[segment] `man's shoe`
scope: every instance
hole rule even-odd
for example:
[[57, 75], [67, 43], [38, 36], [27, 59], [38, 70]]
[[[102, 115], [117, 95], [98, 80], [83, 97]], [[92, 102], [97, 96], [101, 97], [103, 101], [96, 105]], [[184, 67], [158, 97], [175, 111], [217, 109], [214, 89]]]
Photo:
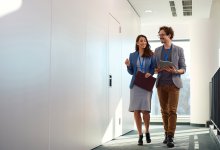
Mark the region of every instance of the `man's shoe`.
[[146, 133], [146, 139], [147, 143], [151, 143], [150, 133]]
[[167, 138], [167, 147], [170, 148], [174, 147], [173, 136], [172, 135], [168, 135]]
[[165, 138], [163, 142], [165, 144], [167, 144], [167, 132], [165, 132]]
[[143, 144], [143, 135], [139, 135], [138, 145], [142, 146]]

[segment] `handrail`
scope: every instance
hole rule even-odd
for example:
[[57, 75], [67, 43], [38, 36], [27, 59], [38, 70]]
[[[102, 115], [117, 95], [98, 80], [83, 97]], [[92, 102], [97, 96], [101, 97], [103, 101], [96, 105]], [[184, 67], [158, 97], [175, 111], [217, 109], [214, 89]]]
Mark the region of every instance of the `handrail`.
[[220, 131], [220, 130], [213, 120], [211, 120], [212, 123], [218, 131], [219, 133]]
[[219, 68], [212, 78], [210, 89], [210, 93], [211, 97], [210, 96], [211, 104], [211, 114], [210, 119], [213, 124], [217, 130], [217, 134], [220, 135], [220, 92], [219, 94], [220, 88], [220, 68]]

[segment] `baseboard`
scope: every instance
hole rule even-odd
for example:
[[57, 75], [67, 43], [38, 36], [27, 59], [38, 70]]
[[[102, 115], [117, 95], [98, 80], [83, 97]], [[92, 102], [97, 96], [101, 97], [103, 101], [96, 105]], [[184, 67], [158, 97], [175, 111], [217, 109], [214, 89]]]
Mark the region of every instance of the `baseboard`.
[[[198, 124], [187, 122], [178, 122], [175, 124], [180, 125], [188, 125], [196, 127], [206, 127], [206, 125], [204, 124]], [[163, 125], [163, 123], [161, 122], [150, 122], [150, 125]]]
[[[183, 124], [188, 123], [190, 122], [190, 117], [189, 116], [185, 116], [181, 115], [183, 116], [178, 116], [177, 119], [177, 123], [185, 123]], [[150, 122], [154, 123], [161, 122], [159, 123], [163, 122], [162, 119], [162, 117], [160, 116], [156, 116], [152, 115], [150, 119]]]
[[[180, 125], [190, 125], [190, 122], [178, 122], [175, 124]], [[150, 125], [163, 125], [163, 123], [161, 122], [150, 122]]]
[[134, 131], [135, 130], [131, 130], [121, 135], [122, 136], [123, 136], [129, 133]]
[[[101, 145], [103, 144], [99, 145], [89, 150], [95, 150], [104, 145]], [[119, 136], [119, 137], [122, 136], [123, 136], [129, 133], [134, 131], [135, 130], [131, 130], [127, 132]], [[107, 142], [115, 140], [117, 138], [114, 138], [106, 142], [107, 144]]]
[[190, 126], [199, 127], [207, 127], [206, 124], [202, 124], [190, 123]]

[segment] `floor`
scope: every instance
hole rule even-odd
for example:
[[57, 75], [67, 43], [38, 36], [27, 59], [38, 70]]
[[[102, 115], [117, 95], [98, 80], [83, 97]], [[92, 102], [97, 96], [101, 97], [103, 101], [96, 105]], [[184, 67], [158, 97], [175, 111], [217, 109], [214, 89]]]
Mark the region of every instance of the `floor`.
[[[174, 140], [175, 144], [175, 148], [169, 148], [169, 149], [176, 150], [220, 150], [220, 149], [210, 136], [209, 132], [209, 128], [201, 127], [195, 127], [188, 125], [178, 125], [176, 131]], [[150, 125], [150, 129], [151, 137], [152, 142], [149, 144], [144, 141], [144, 145], [142, 146], [138, 146], [137, 144], [138, 138], [137, 131], [132, 131], [126, 134], [106, 143], [94, 149], [95, 150], [148, 150], [163, 150], [168, 149], [166, 144], [163, 144], [162, 142], [164, 138], [164, 134], [163, 130], [162, 125]]]

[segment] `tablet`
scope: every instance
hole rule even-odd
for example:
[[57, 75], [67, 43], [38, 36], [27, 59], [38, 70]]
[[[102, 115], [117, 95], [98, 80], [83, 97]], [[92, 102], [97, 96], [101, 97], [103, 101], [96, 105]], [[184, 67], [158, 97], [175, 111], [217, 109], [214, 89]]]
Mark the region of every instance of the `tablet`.
[[172, 62], [168, 61], [164, 61], [160, 60], [159, 65], [160, 68], [169, 67], [175, 67], [175, 66]]

